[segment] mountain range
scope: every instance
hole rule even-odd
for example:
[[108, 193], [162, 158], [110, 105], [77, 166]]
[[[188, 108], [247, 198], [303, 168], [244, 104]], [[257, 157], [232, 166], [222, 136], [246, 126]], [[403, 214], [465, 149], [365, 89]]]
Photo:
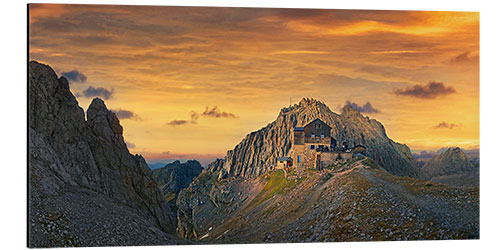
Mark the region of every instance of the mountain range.
[[[292, 106], [281, 109], [277, 118], [265, 127], [250, 133], [223, 158], [216, 160], [203, 169], [198, 161], [173, 162], [151, 171], [142, 156], [130, 153], [123, 139], [123, 129], [116, 115], [98, 98], [93, 99], [86, 113], [79, 105], [69, 88], [69, 83], [64, 77], [60, 77], [47, 65], [31, 61], [28, 70], [28, 206], [28, 247], [43, 247], [142, 245], [287, 242], [450, 239], [479, 239], [479, 186], [457, 182], [458, 176], [478, 176], [479, 169], [461, 149], [451, 148], [429, 160], [420, 169], [408, 146], [389, 139], [381, 123], [362, 114], [350, 106], [345, 106], [340, 114], [334, 113], [322, 102], [307, 97]], [[317, 118], [321, 119], [332, 128], [331, 134], [334, 139], [352, 146], [360, 144], [366, 146], [365, 155], [338, 161], [322, 170], [308, 169], [285, 171], [276, 168], [277, 157], [287, 156], [291, 148], [292, 128], [302, 126]]]

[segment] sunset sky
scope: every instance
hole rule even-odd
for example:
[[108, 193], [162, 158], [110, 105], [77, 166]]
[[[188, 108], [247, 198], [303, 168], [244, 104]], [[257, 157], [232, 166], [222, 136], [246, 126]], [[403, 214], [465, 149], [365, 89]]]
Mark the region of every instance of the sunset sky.
[[130, 151], [142, 155], [150, 162], [177, 159], [200, 159], [204, 164], [216, 157], [221, 157], [248, 133], [259, 129], [275, 119], [281, 108], [289, 105], [290, 97], [295, 104], [303, 97], [310, 97], [325, 102], [335, 113], [347, 103], [359, 108], [364, 114], [383, 123], [390, 138], [408, 145], [413, 151], [434, 150], [447, 146], [458, 146], [467, 149], [479, 147], [479, 12], [439, 12], [277, 9], [81, 5], [52, 5], [32, 4], [29, 8], [29, 58], [49, 65], [70, 80], [70, 89], [85, 110], [94, 96], [99, 96], [119, 115]]

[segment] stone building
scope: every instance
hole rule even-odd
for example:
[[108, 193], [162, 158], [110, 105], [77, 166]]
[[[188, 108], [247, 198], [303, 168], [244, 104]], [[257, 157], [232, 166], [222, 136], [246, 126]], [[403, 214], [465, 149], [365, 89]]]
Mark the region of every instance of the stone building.
[[[303, 127], [295, 127], [293, 133], [293, 142], [290, 154], [292, 161], [292, 165], [298, 168], [312, 168], [321, 169], [333, 164], [337, 160], [342, 159], [347, 160], [352, 158], [352, 154], [348, 148], [347, 142], [342, 143], [342, 146], [337, 148], [337, 143], [335, 139], [330, 136], [331, 127], [319, 119], [315, 119]], [[358, 145], [357, 150], [364, 151], [364, 146]], [[340, 149], [339, 151], [335, 149]]]
[[292, 158], [290, 157], [281, 157], [277, 159], [277, 169], [286, 169], [292, 166]]
[[335, 150], [336, 145], [336, 141], [331, 137], [330, 133], [331, 127], [319, 119], [315, 119], [303, 127], [294, 127], [293, 142], [291, 153], [293, 160], [293, 165], [298, 167], [309, 168], [313, 168], [317, 166], [316, 161], [319, 159], [316, 154], [323, 152], [330, 152]]

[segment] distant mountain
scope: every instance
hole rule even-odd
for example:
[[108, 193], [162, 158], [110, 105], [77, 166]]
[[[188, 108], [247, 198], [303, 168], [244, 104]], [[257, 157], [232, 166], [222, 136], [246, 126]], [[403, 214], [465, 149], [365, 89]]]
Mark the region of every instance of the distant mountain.
[[169, 163], [166, 162], [158, 162], [154, 163], [148, 163], [149, 168], [152, 170], [164, 167], [164, 166]]
[[130, 154], [123, 138], [123, 129], [114, 113], [108, 110], [102, 99], [95, 98], [85, 114], [70, 91], [68, 82], [64, 77], [58, 78], [56, 74], [49, 66], [33, 61], [29, 62], [28, 88], [28, 130], [29, 222], [29, 247], [105, 246], [114, 245], [176, 244], [179, 239], [174, 235], [176, 226], [175, 218], [161, 194], [143, 157]]
[[277, 158], [288, 155], [292, 145], [292, 129], [297, 126], [304, 126], [318, 117], [332, 128], [331, 136], [339, 142], [347, 141], [351, 147], [357, 144], [366, 146], [366, 155], [372, 158], [385, 169], [391, 173], [396, 175], [418, 177], [419, 169], [409, 149], [406, 145], [395, 142], [388, 137], [382, 124], [375, 120], [363, 115], [357, 110], [348, 105], [344, 107], [341, 114], [334, 113], [323, 103], [317, 100], [304, 98], [299, 103], [287, 108], [283, 108], [276, 119], [265, 127], [249, 134], [232, 150], [228, 151], [220, 166], [212, 164], [209, 171], [221, 171], [231, 176], [256, 177], [270, 170], [275, 164]]
[[[151, 170], [152, 170], [164, 167], [166, 165], [175, 162], [175, 161], [186, 162], [194, 159], [178, 159], [166, 160], [166, 159], [159, 162], [149, 162], [148, 160], [148, 165]], [[203, 160], [195, 160], [198, 161], [203, 168]], [[209, 160], [207, 164], [212, 162], [214, 160]], [[207, 162], [206, 159], [205, 162]]]
[[[163, 167], [152, 170], [152, 175], [158, 184], [159, 187], [167, 201], [169, 201], [171, 205], [175, 205], [175, 202], [178, 194], [182, 189], [187, 188], [192, 181], [196, 177], [201, 173], [203, 169], [201, 165], [198, 161], [194, 160], [189, 160], [184, 163], [180, 163], [180, 161], [175, 161], [164, 166]], [[172, 206], [173, 210], [175, 210], [175, 206]]]
[[433, 181], [445, 184], [460, 186], [466, 185], [467, 186], [479, 186], [479, 167], [471, 161], [467, 155], [462, 149], [456, 147], [454, 148], [449, 148], [427, 161], [422, 168], [422, 170], [424, 177]]

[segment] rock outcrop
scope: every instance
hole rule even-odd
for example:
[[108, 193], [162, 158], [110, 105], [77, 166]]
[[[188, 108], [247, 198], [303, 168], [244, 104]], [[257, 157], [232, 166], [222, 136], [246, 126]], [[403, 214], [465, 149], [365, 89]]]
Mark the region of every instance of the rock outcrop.
[[395, 175], [415, 177], [419, 176], [419, 170], [409, 148], [405, 145], [395, 142], [388, 137], [382, 124], [375, 120], [362, 115], [359, 111], [349, 106], [344, 107], [341, 114], [334, 113], [322, 102], [312, 99], [302, 99], [299, 103], [291, 107], [282, 109], [276, 120], [270, 123], [265, 127], [249, 134], [232, 150], [228, 151], [224, 159], [223, 168], [218, 167], [216, 171], [226, 171], [230, 176], [256, 177], [270, 170], [275, 164], [277, 158], [288, 155], [292, 145], [292, 129], [297, 126], [304, 126], [318, 117], [331, 127], [331, 136], [339, 142], [346, 141], [351, 147], [357, 144], [361, 144], [367, 147], [365, 154], [372, 158], [385, 169]]
[[449, 148], [438, 155], [434, 156], [423, 165], [422, 171], [425, 178], [435, 182], [456, 186], [479, 186], [479, 169], [478, 164], [473, 163], [462, 149], [456, 147], [454, 148]]
[[[29, 121], [29, 218], [30, 224], [29, 247], [124, 245], [161, 244], [176, 244], [174, 237], [164, 233], [175, 233], [175, 218], [163, 198], [142, 155], [130, 155], [123, 138], [123, 130], [116, 115], [107, 109], [103, 101], [97, 98], [93, 100], [87, 111], [87, 118], [70, 91], [68, 82], [64, 77], [58, 78], [56, 74], [49, 66], [33, 61], [29, 63], [28, 87], [29, 91], [28, 117]], [[140, 222], [136, 229], [125, 232], [118, 230], [129, 219]], [[90, 209], [90, 204], [102, 210], [123, 211], [121, 215], [104, 214], [84, 209]], [[100, 231], [107, 232], [108, 237], [98, 241], [99, 237], [86, 234], [84, 230], [90, 230], [96, 234]], [[156, 239], [149, 242], [148, 228], [160, 236]], [[63, 234], [52, 230], [64, 226]], [[44, 218], [56, 225], [48, 227]], [[129, 237], [125, 236], [136, 231], [136, 235]], [[87, 223], [90, 228], [82, 228]], [[115, 227], [114, 231], [105, 227]], [[81, 216], [91, 216], [86, 219]], [[63, 217], [65, 223], [60, 223]], [[62, 216], [53, 217], [58, 214]]]
[[177, 160], [173, 162], [168, 164], [161, 168], [156, 169], [151, 172], [161, 190], [165, 193], [179, 193], [180, 190], [188, 187], [192, 180], [201, 173], [203, 169], [201, 165], [198, 161], [194, 160], [189, 160], [185, 163], [181, 163]]

